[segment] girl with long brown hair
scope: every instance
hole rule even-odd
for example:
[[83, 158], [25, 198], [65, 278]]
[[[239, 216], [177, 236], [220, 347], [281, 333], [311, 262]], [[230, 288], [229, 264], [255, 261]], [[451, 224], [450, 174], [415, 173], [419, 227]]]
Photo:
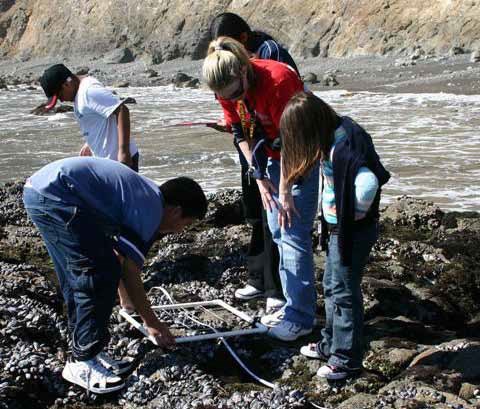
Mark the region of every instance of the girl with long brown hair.
[[328, 251], [323, 276], [323, 285], [326, 319], [320, 342], [302, 347], [300, 352], [309, 357], [326, 360], [326, 364], [318, 370], [317, 375], [332, 380], [344, 379], [360, 371], [363, 353], [363, 302], [360, 284], [363, 270], [368, 260], [369, 254], [378, 236], [378, 214], [381, 186], [387, 182], [390, 176], [381, 163], [369, 134], [349, 117], [341, 117], [326, 103], [315, 95], [302, 92], [295, 95], [288, 103], [283, 113], [280, 124], [282, 143], [282, 176], [280, 201], [284, 210], [279, 216], [279, 224], [286, 226], [297, 212], [298, 202], [293, 196], [291, 187], [300, 179], [308, 178], [320, 162], [321, 168], [321, 197], [322, 247]]

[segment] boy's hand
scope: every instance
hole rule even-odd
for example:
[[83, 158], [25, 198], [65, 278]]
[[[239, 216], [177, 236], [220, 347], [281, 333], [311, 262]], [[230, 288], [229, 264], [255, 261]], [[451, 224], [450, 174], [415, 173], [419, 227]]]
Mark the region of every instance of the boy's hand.
[[81, 149], [79, 153], [79, 156], [92, 156], [92, 152], [88, 144], [84, 144]]
[[175, 340], [168, 327], [165, 323], [156, 320], [156, 322], [145, 323], [145, 326], [150, 336], [155, 339], [156, 343], [159, 347], [171, 347], [175, 344]]

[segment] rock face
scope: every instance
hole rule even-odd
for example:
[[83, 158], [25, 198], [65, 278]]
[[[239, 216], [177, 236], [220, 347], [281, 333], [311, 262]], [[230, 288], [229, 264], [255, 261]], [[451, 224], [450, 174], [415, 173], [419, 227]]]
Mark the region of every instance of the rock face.
[[80, 2], [73, 0], [53, 0], [47, 3], [43, 0], [0, 1], [0, 54], [27, 59], [34, 56], [84, 54], [102, 55], [118, 48], [130, 48], [135, 55], [143, 55], [154, 64], [181, 57], [196, 59], [203, 58], [208, 40], [206, 31], [213, 15], [226, 10], [245, 16], [253, 28], [260, 28], [277, 38], [297, 57], [403, 54], [445, 54], [454, 49], [461, 49], [465, 52], [477, 50], [480, 46], [480, 8], [476, 0], [426, 0], [422, 2], [407, 0], [368, 0], [346, 1], [315, 0], [307, 2], [300, 0], [280, 0], [236, 1], [219, 0], [191, 1], [167, 0], [159, 2], [155, 0], [110, 2], [95, 0]]

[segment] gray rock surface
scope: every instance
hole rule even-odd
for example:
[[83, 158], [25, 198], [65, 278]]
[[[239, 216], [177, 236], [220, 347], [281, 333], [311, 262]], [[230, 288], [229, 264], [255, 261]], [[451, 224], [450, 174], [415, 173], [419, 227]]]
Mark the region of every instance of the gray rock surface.
[[127, 1], [114, 3], [97, 0], [82, 3], [72, 0], [51, 0], [46, 8], [42, 0], [2, 1], [0, 16], [0, 54], [26, 59], [49, 55], [80, 55], [88, 53], [100, 55], [120, 47], [130, 49], [150, 63], [156, 64], [173, 59], [186, 57], [194, 59], [203, 58], [208, 41], [207, 29], [212, 16], [226, 9], [247, 17], [251, 26], [268, 32], [289, 48], [295, 57], [339, 57], [357, 55], [415, 54], [430, 55], [465, 52], [480, 48], [480, 9], [474, 0], [456, 0], [448, 1], [428, 0], [418, 3], [407, 0], [364, 0], [340, 2], [325, 0], [304, 1], [270, 0], [230, 2], [225, 0], [209, 0], [198, 2], [144, 0], [140, 3]]
[[[382, 236], [372, 252], [372, 261], [365, 272], [364, 287], [366, 310], [364, 371], [356, 378], [342, 383], [330, 383], [314, 376], [322, 362], [308, 359], [299, 354], [300, 346], [319, 339], [321, 326], [316, 327], [311, 335], [293, 343], [282, 343], [261, 335], [231, 339], [230, 344], [244, 362], [258, 375], [279, 386], [272, 390], [253, 383], [219, 343], [211, 342], [188, 344], [169, 352], [156, 349], [126, 322], [113, 315], [110, 324], [112, 337], [107, 351], [115, 357], [128, 356], [135, 359], [136, 368], [128, 378], [126, 388], [116, 395], [104, 396], [87, 395], [83, 390], [63, 381], [60, 373], [68, 355], [68, 336], [62, 302], [56, 287], [52, 267], [38, 233], [27, 219], [21, 200], [23, 182], [0, 186], [0, 409], [73, 407], [77, 409], [90, 407], [105, 408], [222, 408], [226, 409], [311, 408], [310, 402], [329, 408], [418, 408], [467, 409], [478, 404], [479, 363], [480, 313], [478, 306], [479, 282], [471, 279], [478, 276], [479, 214], [447, 213], [437, 219], [435, 206], [410, 198], [404, 198], [381, 211], [391, 217], [382, 218]], [[162, 284], [179, 302], [221, 298], [258, 318], [264, 310], [264, 301], [240, 303], [233, 298], [234, 290], [246, 282], [245, 256], [250, 230], [244, 223], [238, 191], [224, 191], [210, 197], [207, 219], [183, 233], [166, 236], [151, 250], [143, 275], [146, 290]], [[318, 318], [322, 322], [321, 270], [316, 283], [319, 291]], [[394, 275], [388, 266], [399, 262], [406, 269], [404, 274]], [[166, 302], [161, 293], [152, 292], [149, 297], [154, 305]], [[160, 317], [172, 325], [185, 317], [180, 314]], [[446, 254], [445, 259], [424, 258], [424, 253]], [[241, 325], [228, 318], [224, 325]], [[465, 270], [472, 270], [473, 276], [465, 275]]]

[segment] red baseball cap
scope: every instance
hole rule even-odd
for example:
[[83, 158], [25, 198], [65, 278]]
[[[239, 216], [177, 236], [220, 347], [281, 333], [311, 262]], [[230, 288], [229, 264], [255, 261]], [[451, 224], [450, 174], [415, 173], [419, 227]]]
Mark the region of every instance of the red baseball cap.
[[48, 68], [43, 74], [40, 79], [40, 83], [48, 99], [48, 100], [44, 107], [47, 111], [51, 109], [56, 105], [58, 98], [58, 93], [62, 85], [69, 77], [73, 77], [73, 73], [63, 64], [57, 64]]

